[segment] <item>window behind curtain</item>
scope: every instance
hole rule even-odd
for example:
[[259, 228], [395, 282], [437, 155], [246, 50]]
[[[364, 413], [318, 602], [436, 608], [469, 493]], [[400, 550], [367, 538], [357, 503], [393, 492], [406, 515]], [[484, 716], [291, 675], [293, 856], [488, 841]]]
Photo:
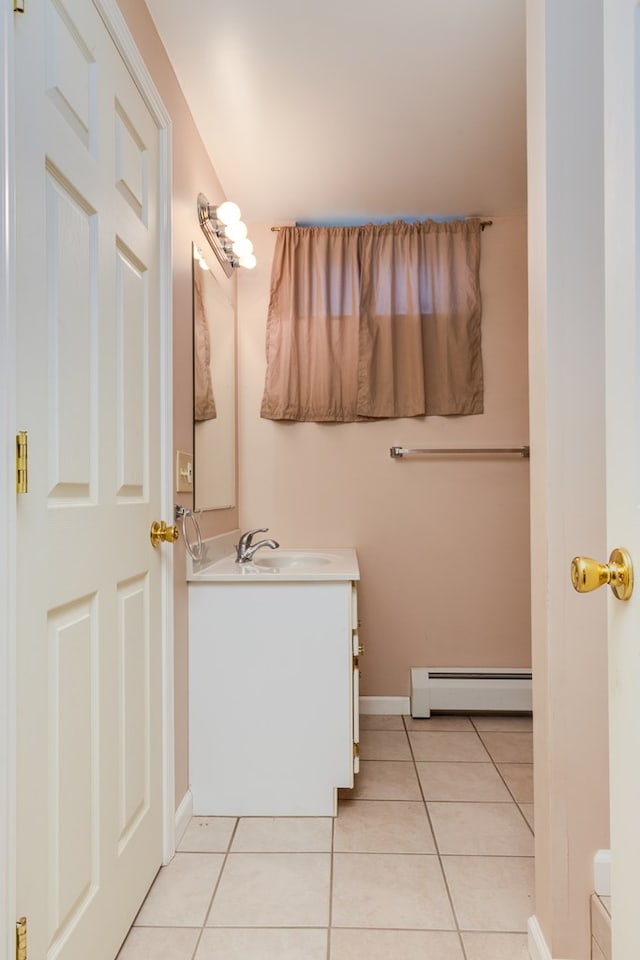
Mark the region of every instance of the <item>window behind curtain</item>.
[[267, 370], [261, 417], [278, 420], [349, 422], [360, 419], [482, 413], [483, 383], [481, 348], [481, 302], [479, 282], [480, 220], [445, 222], [397, 223], [341, 228], [283, 228], [278, 235], [274, 256], [267, 327]]

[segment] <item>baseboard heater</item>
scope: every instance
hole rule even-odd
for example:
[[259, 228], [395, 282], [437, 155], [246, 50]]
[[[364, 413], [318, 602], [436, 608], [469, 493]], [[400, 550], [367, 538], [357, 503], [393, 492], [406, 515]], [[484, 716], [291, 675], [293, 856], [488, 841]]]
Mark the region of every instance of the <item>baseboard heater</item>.
[[515, 668], [467, 668], [447, 667], [429, 668], [411, 668], [411, 716], [417, 718], [427, 718], [434, 712], [530, 712], [532, 708], [532, 677], [531, 670]]

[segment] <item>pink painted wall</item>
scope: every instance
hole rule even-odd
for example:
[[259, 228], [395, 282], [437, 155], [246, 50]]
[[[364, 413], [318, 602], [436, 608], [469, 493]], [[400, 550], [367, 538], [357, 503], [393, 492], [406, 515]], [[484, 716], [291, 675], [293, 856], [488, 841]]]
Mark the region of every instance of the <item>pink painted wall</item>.
[[[171, 66], [145, 5], [137, 0], [118, 0], [121, 10], [172, 121], [173, 145], [173, 370], [173, 431], [174, 450], [193, 452], [192, 383], [192, 276], [191, 243], [196, 240], [204, 249], [206, 242], [198, 224], [196, 208], [197, 194], [202, 191], [212, 203], [219, 203], [225, 196], [194, 123]], [[188, 787], [188, 686], [187, 587], [185, 577], [185, 550], [180, 540], [175, 548], [174, 594], [175, 650], [175, 768], [176, 804], [181, 802]], [[237, 525], [237, 509], [208, 512], [199, 516], [203, 536], [210, 536], [234, 529]], [[235, 279], [227, 280], [221, 270], [215, 274], [220, 283], [230, 286], [231, 294], [235, 298]], [[174, 501], [191, 507], [191, 495], [175, 494]]]
[[312, 547], [353, 546], [357, 551], [361, 568], [360, 611], [366, 655], [362, 662], [362, 695], [408, 696], [411, 666], [530, 666], [529, 463], [521, 458], [390, 460], [390, 446], [517, 446], [528, 442], [526, 223], [524, 217], [496, 219], [482, 236], [483, 350], [485, 374], [485, 414], [457, 419], [438, 418], [338, 425], [272, 423], [258, 417], [266, 364], [264, 347], [271, 260], [276, 236], [266, 225], [250, 227], [258, 261], [257, 269], [239, 277], [238, 304], [239, 331], [240, 517], [242, 527], [266, 526], [282, 544]]
[[[270, 526], [273, 535], [288, 545], [332, 546], [353, 545], [358, 551], [362, 576], [360, 596], [363, 640], [367, 648], [362, 689], [363, 695], [408, 695], [411, 665], [529, 666], [530, 662], [528, 507], [528, 463], [520, 459], [392, 462], [389, 446], [518, 445], [527, 442], [526, 235], [524, 218], [499, 219], [483, 235], [482, 278], [484, 313], [485, 415], [473, 418], [410, 420], [351, 425], [273, 424], [258, 417], [264, 374], [264, 336], [274, 235], [266, 225], [250, 227], [258, 258], [257, 270], [242, 275], [239, 286], [239, 511], [215, 511], [202, 519], [205, 537], [240, 526]], [[134, 0], [118, 0], [131, 31], [173, 121], [174, 337], [174, 447], [191, 451], [191, 240], [199, 238], [194, 206], [198, 192], [203, 191], [215, 202], [224, 195], [145, 7]], [[183, 548], [176, 550], [175, 587], [176, 798], [179, 803], [187, 787], [187, 604]]]

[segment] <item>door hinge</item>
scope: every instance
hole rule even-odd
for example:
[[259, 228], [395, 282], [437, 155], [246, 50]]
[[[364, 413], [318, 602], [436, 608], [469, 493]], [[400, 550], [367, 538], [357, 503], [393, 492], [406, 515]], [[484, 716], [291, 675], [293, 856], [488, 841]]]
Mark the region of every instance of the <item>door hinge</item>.
[[26, 431], [20, 431], [16, 436], [16, 493], [23, 494], [28, 492], [28, 436]]
[[13, 0], [13, 11], [23, 13], [25, 12], [25, 0]]
[[354, 759], [358, 759], [360, 755], [360, 751], [359, 744], [354, 742], [353, 745], [353, 757]]
[[16, 923], [16, 960], [27, 960], [27, 918], [23, 916]]

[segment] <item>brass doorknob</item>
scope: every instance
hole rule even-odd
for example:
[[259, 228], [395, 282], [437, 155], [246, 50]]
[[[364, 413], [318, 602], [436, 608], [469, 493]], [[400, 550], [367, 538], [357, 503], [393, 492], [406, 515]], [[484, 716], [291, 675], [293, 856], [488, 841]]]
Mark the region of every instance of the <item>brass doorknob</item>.
[[165, 521], [155, 521], [151, 524], [150, 533], [151, 546], [156, 547], [162, 542], [174, 543], [178, 540], [179, 534], [178, 529], [176, 525], [168, 526]]
[[582, 557], [574, 557], [571, 563], [571, 578], [574, 589], [578, 592], [583, 593], [592, 591], [605, 584], [609, 584], [616, 598], [627, 601], [631, 596], [633, 591], [633, 564], [629, 554], [624, 548], [616, 548], [611, 552], [608, 564], [602, 564], [590, 558]]

